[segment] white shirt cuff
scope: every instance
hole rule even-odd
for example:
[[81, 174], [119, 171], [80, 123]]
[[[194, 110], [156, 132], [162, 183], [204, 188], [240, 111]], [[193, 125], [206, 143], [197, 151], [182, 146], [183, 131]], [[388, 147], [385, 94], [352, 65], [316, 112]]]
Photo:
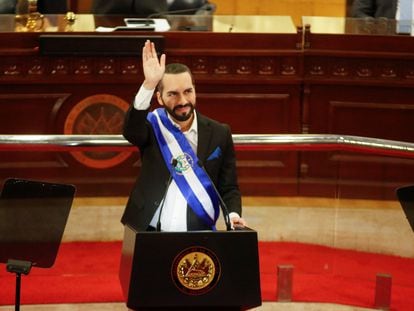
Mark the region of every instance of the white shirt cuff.
[[151, 90], [149, 90], [145, 89], [141, 84], [141, 86], [139, 90], [134, 99], [134, 103], [133, 104], [135, 109], [140, 110], [145, 110], [149, 108], [151, 103], [151, 102], [155, 89]]
[[230, 212], [229, 214], [229, 218], [231, 219], [235, 217], [240, 218], [240, 215], [238, 213], [234, 212]]

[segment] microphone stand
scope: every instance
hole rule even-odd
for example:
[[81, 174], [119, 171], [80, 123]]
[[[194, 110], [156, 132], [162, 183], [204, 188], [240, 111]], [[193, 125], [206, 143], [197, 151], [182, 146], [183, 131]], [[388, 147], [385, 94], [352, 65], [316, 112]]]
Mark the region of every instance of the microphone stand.
[[205, 169], [201, 161], [198, 161], [198, 164], [203, 170], [205, 172], [213, 187], [213, 188], [219, 199], [220, 205], [222, 209], [223, 215], [225, 222], [227, 231], [230, 231], [235, 230], [232, 227], [231, 223], [227, 206], [224, 201], [218, 190]]
[[[165, 204], [165, 201], [168, 190], [173, 178], [173, 177], [171, 173], [168, 179], [166, 189], [163, 196], [161, 205], [156, 226], [156, 231], [159, 232], [161, 231], [161, 216], [162, 210]], [[171, 162], [172, 167], [174, 170], [178, 162], [174, 157]]]
[[28, 261], [20, 260], [9, 259], [7, 262], [7, 266], [6, 267], [8, 272], [15, 273], [16, 275], [15, 299], [15, 311], [20, 311], [21, 299], [21, 276], [22, 274], [27, 275], [29, 274], [32, 266], [32, 262]]

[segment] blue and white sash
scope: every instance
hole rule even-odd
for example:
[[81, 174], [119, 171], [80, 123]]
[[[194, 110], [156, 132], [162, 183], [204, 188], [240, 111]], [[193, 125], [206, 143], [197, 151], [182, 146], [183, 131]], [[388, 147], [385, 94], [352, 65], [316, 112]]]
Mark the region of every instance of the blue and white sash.
[[[159, 108], [148, 114], [147, 118], [153, 128], [165, 162], [173, 178], [185, 199], [196, 215], [214, 230], [216, 221], [219, 215], [219, 199], [210, 179], [204, 169], [199, 165], [199, 161], [195, 153], [184, 135], [171, 121], [168, 117], [166, 110], [162, 108]], [[176, 160], [178, 165], [171, 165]]]

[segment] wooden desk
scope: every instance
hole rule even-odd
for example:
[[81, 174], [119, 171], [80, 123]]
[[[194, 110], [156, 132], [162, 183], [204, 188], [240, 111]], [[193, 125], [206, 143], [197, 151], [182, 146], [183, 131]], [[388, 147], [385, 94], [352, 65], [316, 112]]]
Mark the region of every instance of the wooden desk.
[[[117, 134], [121, 132], [123, 115], [133, 98], [142, 80], [140, 56], [141, 45], [136, 45], [136, 54], [132, 49], [130, 39], [160, 36], [168, 62], [182, 62], [188, 64], [195, 76], [197, 93], [197, 107], [203, 113], [230, 125], [234, 133], [300, 133], [302, 66], [302, 34], [297, 32], [290, 18], [274, 16], [260, 17], [244, 17], [218, 16], [213, 18], [199, 17], [170, 17], [171, 31], [159, 33], [135, 32], [96, 32], [96, 27], [112, 27], [123, 25], [122, 17], [79, 15], [74, 23], [68, 23], [64, 16], [46, 16], [42, 26], [36, 31], [26, 31], [24, 22], [18, 23], [10, 16], [0, 16], [0, 86], [2, 90], [0, 97], [2, 112], [0, 116], [0, 133], [5, 134]], [[27, 152], [0, 153], [0, 178], [15, 177], [56, 180], [76, 184], [80, 196], [128, 195], [139, 170], [139, 153], [123, 152], [75, 152], [70, 154]], [[297, 170], [298, 158], [295, 152], [244, 152], [238, 152], [238, 167], [243, 194], [296, 194], [296, 182], [292, 182]], [[122, 49], [113, 36], [128, 38], [126, 51]], [[54, 39], [53, 52], [49, 45], [41, 45], [46, 35]], [[74, 36], [88, 36], [90, 42], [79, 43]], [[104, 44], [113, 51], [107, 55], [101, 48]], [[201, 32], [183, 31], [179, 29], [207, 29]], [[86, 51], [85, 46], [94, 47]]]

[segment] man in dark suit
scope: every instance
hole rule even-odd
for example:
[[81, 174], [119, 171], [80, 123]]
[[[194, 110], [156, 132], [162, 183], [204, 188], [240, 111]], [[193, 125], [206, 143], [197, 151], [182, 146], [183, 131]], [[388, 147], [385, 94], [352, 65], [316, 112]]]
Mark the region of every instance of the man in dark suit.
[[92, 5], [92, 13], [97, 14], [113, 14], [132, 15], [136, 16], [145, 17], [155, 13], [158, 13], [168, 11], [167, 0], [118, 0], [114, 1], [106, 0], [93, 0]]
[[398, 0], [354, 0], [352, 8], [352, 17], [361, 18], [367, 17], [371, 17], [376, 18], [383, 17], [391, 19], [395, 19], [396, 15], [397, 8], [397, 4]]
[[[37, 2], [38, 12], [45, 14], [63, 14], [67, 12], [67, 0], [38, 0]], [[0, 0], [0, 13], [10, 14], [14, 14], [16, 11], [16, 5], [19, 0]]]
[[65, 0], [38, 0], [38, 10], [40, 13], [49, 14], [63, 14], [67, 13], [68, 8], [67, 7], [67, 1]]
[[173, 12], [185, 14], [212, 14], [215, 9], [215, 5], [207, 0], [115, 0], [93, 0], [92, 5], [92, 13], [97, 14], [113, 14], [132, 15], [140, 17], [146, 17], [152, 15], [157, 15], [157, 13]]
[[[154, 43], [147, 41], [142, 51], [143, 70], [145, 79], [132, 105], [126, 115], [123, 135], [130, 142], [138, 147], [141, 155], [141, 171], [129, 199], [121, 221], [139, 231], [159, 229], [167, 231], [214, 230], [219, 211], [217, 196], [211, 183], [212, 181], [229, 209], [232, 224], [236, 226], [246, 226], [245, 220], [241, 218], [241, 196], [237, 181], [235, 151], [229, 127], [204, 116], [195, 110], [196, 102], [195, 86], [192, 75], [188, 67], [182, 64], [173, 64], [165, 65], [166, 59], [165, 53], [158, 58]], [[150, 103], [156, 88], [157, 103], [162, 107], [150, 112]]]

